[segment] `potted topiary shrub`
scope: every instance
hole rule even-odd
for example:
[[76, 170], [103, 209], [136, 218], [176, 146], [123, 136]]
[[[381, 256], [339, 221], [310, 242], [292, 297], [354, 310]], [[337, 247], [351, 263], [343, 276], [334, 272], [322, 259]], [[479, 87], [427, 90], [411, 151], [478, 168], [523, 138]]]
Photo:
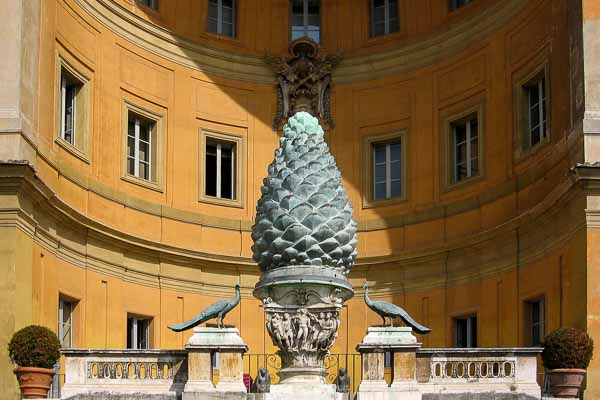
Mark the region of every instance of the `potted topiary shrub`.
[[47, 398], [54, 374], [54, 367], [60, 356], [60, 351], [61, 345], [57, 336], [50, 329], [40, 326], [32, 325], [15, 332], [8, 346], [9, 355], [11, 359], [17, 366], [14, 371], [19, 383], [23, 397], [27, 399], [34, 399]]
[[586, 371], [592, 357], [593, 351], [593, 341], [586, 332], [576, 328], [559, 328], [546, 336], [542, 344], [544, 348], [542, 355], [543, 364], [547, 370], [547, 374], [552, 395], [558, 398], [569, 398], [578, 397]]

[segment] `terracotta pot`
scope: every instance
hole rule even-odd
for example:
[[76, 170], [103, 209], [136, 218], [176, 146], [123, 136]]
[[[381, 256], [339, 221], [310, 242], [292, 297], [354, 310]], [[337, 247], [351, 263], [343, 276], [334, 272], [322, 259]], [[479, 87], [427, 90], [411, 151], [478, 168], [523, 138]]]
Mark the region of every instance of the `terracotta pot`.
[[23, 398], [28, 399], [46, 399], [53, 379], [54, 373], [53, 369], [30, 367], [16, 367], [14, 372], [18, 380]]
[[553, 396], [559, 398], [577, 398], [583, 382], [586, 373], [586, 369], [556, 369], [548, 371], [548, 377], [550, 386], [550, 390]]

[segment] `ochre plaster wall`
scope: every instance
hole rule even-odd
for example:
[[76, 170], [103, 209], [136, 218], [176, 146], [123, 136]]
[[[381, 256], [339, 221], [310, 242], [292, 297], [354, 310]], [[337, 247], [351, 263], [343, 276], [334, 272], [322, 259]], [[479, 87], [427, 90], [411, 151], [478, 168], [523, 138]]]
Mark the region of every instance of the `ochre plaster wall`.
[[[7, 340], [15, 329], [32, 322], [57, 329], [58, 294], [77, 300], [74, 346], [90, 348], [117, 348], [126, 346], [126, 314], [153, 316], [152, 345], [157, 348], [181, 348], [190, 333], [172, 333], [165, 326], [187, 319], [215, 300], [231, 296], [233, 284], [242, 283], [242, 303], [224, 321], [239, 328], [252, 353], [273, 353], [274, 347], [265, 332], [262, 308], [250, 294], [259, 272], [250, 258], [250, 229], [262, 180], [279, 140], [271, 125], [275, 109], [275, 90], [271, 83], [235, 80], [187, 66], [145, 50], [120, 35], [82, 7], [84, 0], [44, 0], [39, 73], [39, 120], [32, 145], [37, 149], [36, 170], [38, 190], [53, 193], [30, 212], [36, 228], [27, 234], [13, 227], [1, 238], [2, 262], [20, 257], [19, 268], [6, 281], [6, 314], [18, 319], [0, 327], [0, 337]], [[452, 346], [452, 317], [477, 312], [480, 346], [525, 346], [523, 301], [544, 294], [547, 306], [547, 331], [562, 325], [586, 326], [586, 283], [590, 241], [585, 226], [583, 195], [570, 178], [568, 169], [579, 157], [580, 138], [570, 135], [568, 67], [564, 61], [569, 37], [565, 34], [566, 0], [530, 0], [511, 21], [467, 48], [440, 59], [432, 47], [427, 64], [366, 80], [335, 82], [332, 101], [336, 127], [326, 138], [337, 160], [359, 224], [359, 261], [350, 279], [357, 289], [367, 280], [373, 288], [373, 297], [396, 302], [434, 331], [421, 339], [426, 346]], [[345, 50], [345, 57], [377, 55], [450, 31], [454, 25], [485, 12], [495, 2], [483, 0], [451, 16], [445, 12], [446, 0], [404, 1], [402, 31], [381, 39], [368, 39], [367, 1], [324, 1], [323, 18], [323, 48]], [[205, 7], [191, 0], [161, 1], [160, 14], [144, 11], [128, 0], [115, 0], [117, 4], [143, 18], [138, 23], [162, 26], [193, 42], [241, 54], [284, 53], [288, 43], [287, 0], [241, 2], [238, 39], [231, 40], [204, 33]], [[239, 134], [245, 140], [246, 160], [242, 169], [243, 207], [228, 207], [199, 201], [199, 129]], [[122, 179], [124, 99], [164, 115], [162, 190], [151, 190]], [[363, 138], [403, 129], [407, 131], [407, 200], [384, 207], [364, 207]], [[87, 71], [92, 84], [89, 151], [84, 161], [56, 143], [56, 55]], [[448, 191], [443, 182], [443, 117], [483, 103], [483, 173], [482, 178]], [[516, 77], [545, 63], [549, 65], [551, 141], [525, 157], [517, 158], [512, 91]], [[340, 333], [332, 352], [351, 354], [368, 326], [381, 321], [364, 306], [359, 288], [355, 297], [345, 305]], [[9, 372], [1, 372], [0, 389], [15, 394], [15, 380]], [[10, 370], [8, 360], [0, 352], [0, 365]]]

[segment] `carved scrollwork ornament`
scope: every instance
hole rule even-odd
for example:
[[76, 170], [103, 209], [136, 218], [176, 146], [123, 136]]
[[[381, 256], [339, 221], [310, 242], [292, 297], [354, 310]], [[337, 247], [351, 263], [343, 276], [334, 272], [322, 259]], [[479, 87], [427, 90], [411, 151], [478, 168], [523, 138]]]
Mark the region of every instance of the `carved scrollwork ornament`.
[[286, 120], [297, 112], [304, 111], [318, 118], [322, 124], [326, 124], [330, 128], [334, 128], [334, 122], [331, 113], [331, 73], [341, 60], [341, 53], [321, 55], [319, 45], [309, 38], [300, 38], [291, 43], [289, 49], [289, 57], [285, 58], [266, 54], [266, 61], [277, 75], [277, 109], [273, 124], [274, 130], [280, 130]]

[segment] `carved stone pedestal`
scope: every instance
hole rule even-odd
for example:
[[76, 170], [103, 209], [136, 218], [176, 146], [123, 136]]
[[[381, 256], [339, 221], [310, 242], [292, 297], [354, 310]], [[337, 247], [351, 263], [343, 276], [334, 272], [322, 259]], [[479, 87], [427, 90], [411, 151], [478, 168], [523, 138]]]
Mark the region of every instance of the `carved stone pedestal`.
[[[422, 395], [417, 386], [416, 373], [416, 352], [422, 344], [417, 343], [416, 337], [412, 334], [412, 327], [370, 327], [362, 343], [357, 346], [357, 350], [362, 354], [362, 369], [363, 379], [360, 385], [357, 398], [368, 400], [383, 400], [397, 398], [405, 400], [422, 400]], [[385, 352], [392, 352], [394, 357], [393, 380], [390, 387], [385, 380]]]
[[[246, 388], [243, 382], [243, 364], [242, 357], [248, 348], [240, 336], [237, 328], [194, 328], [194, 333], [185, 347], [188, 352], [188, 381], [185, 386], [182, 400], [189, 400], [202, 398], [202, 394], [220, 392], [245, 393]], [[212, 358], [218, 352], [221, 360], [219, 382], [215, 388], [213, 381]]]
[[324, 360], [336, 338], [340, 322], [339, 315], [342, 305], [342, 299], [338, 297], [340, 289], [319, 284], [306, 284], [304, 285], [277, 286], [269, 288], [269, 296], [263, 298], [266, 321], [266, 326], [274, 344], [279, 347], [278, 353], [281, 358], [282, 367], [279, 373], [280, 379], [280, 384], [319, 385], [326, 385], [325, 378], [327, 374], [325, 370]]

